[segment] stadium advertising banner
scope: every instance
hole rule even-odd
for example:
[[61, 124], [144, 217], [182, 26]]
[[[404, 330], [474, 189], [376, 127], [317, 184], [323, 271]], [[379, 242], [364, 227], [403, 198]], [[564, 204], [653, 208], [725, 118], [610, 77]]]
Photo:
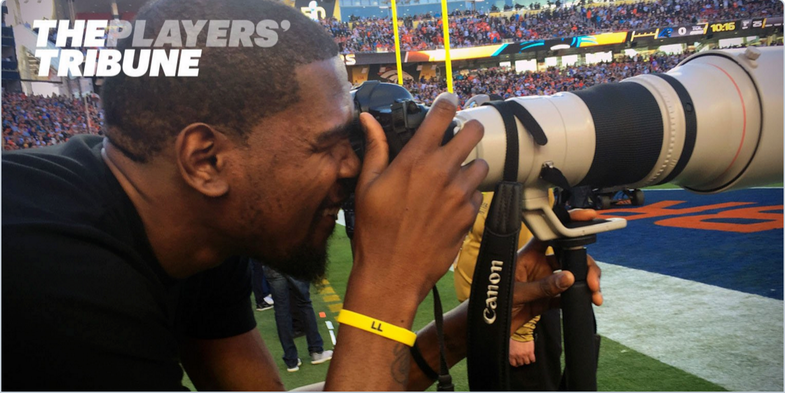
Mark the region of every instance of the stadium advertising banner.
[[656, 39], [665, 39], [701, 35], [705, 35], [709, 27], [709, 23], [699, 23], [692, 25], [686, 25], [674, 27], [666, 27], [653, 29], [633, 30], [629, 35], [629, 42], [640, 41], [650, 41]]
[[782, 26], [783, 22], [783, 17], [778, 17], [745, 19], [728, 22], [713, 23], [709, 24], [710, 32], [727, 32], [752, 29], [760, 29], [769, 27]]
[[765, 27], [766, 22], [766, 18], [755, 18], [753, 19], [744, 19], [739, 21], [738, 27], [742, 30], [762, 28]]
[[[519, 43], [490, 45], [478, 47], [451, 49], [451, 60], [463, 60], [494, 57], [504, 54], [514, 54], [546, 49], [547, 50], [555, 50], [573, 48], [582, 48], [596, 46], [619, 44], [626, 42], [628, 32], [614, 32], [595, 35], [591, 35], [545, 40], [528, 41]], [[342, 55], [346, 66], [358, 65], [381, 64], [395, 61], [395, 52], [381, 52], [379, 53], [359, 53]], [[445, 52], [442, 48], [437, 50], [409, 51], [402, 54], [402, 62], [407, 63], [432, 62], [445, 62]]]
[[627, 38], [627, 32], [613, 32], [600, 34], [543, 40], [528, 41], [519, 43], [507, 44], [506, 47], [499, 51], [496, 55], [503, 54], [514, 54], [540, 50], [556, 50], [574, 48], [582, 48], [596, 46], [619, 44], [624, 43]]
[[555, 50], [571, 48], [581, 48], [595, 46], [610, 45], [624, 43], [626, 40], [627, 32], [613, 32], [594, 35], [589, 35], [547, 40], [545, 42], [545, 47], [551, 50]]
[[764, 20], [763, 27], [783, 26], [783, 16], [777, 16], [779, 17], [775, 17], [765, 18]]
[[709, 23], [698, 23], [698, 24], [678, 26], [679, 27], [670, 27], [660, 28], [657, 34], [657, 38], [660, 39], [675, 38], [693, 36], [698, 36], [706, 34], [708, 27]]
[[377, 53], [362, 53], [340, 54], [346, 66], [378, 64], [393, 63], [396, 61], [394, 52], [381, 52]]
[[710, 23], [708, 31], [712, 33], [721, 32], [730, 32], [742, 29], [740, 21], [731, 21], [729, 22], [724, 22]]
[[629, 42], [640, 41], [653, 41], [657, 36], [659, 29], [654, 29], [634, 30], [629, 33]]
[[[498, 56], [508, 44], [495, 45], [466, 48], [452, 49], [450, 52], [451, 60], [461, 60], [491, 57]], [[438, 62], [445, 61], [445, 51], [441, 48], [440, 50], [408, 51], [403, 58], [403, 62]]]
[[640, 41], [649, 41], [689, 36], [704, 35], [708, 33], [730, 32], [753, 29], [758, 29], [783, 25], [783, 17], [773, 17], [771, 18], [755, 18], [730, 21], [725, 21], [682, 26], [651, 29], [634, 30], [629, 33], [629, 42]]
[[[397, 83], [397, 76], [398, 76], [396, 64], [394, 62], [390, 64], [376, 65], [369, 65], [367, 73], [367, 80], [378, 80], [384, 82]], [[420, 71], [418, 65], [414, 64], [409, 64], [402, 67], [402, 75], [404, 80], [419, 80]]]
[[[753, 19], [746, 19], [727, 22], [711, 23], [709, 25], [709, 32], [713, 33], [722, 32], [729, 32], [752, 29], [759, 29], [767, 27], [767, 18], [755, 18]], [[780, 24], [782, 19], [780, 16]]]

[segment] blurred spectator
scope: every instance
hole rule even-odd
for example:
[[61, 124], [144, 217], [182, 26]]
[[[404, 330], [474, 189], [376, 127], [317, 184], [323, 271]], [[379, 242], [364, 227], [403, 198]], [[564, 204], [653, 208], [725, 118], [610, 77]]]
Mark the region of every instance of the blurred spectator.
[[262, 263], [255, 259], [249, 257], [252, 279], [252, 288], [256, 305], [255, 308], [256, 311], [262, 311], [274, 308], [274, 302], [271, 295], [271, 290], [265, 275]]
[[[288, 372], [297, 372], [302, 364], [294, 340], [292, 317], [294, 312], [300, 312], [305, 322], [306, 338], [311, 359], [311, 364], [320, 364], [330, 360], [333, 354], [333, 350], [324, 350], [322, 337], [319, 333], [315, 315], [310, 297], [310, 283], [279, 273], [268, 266], [264, 266], [264, 271], [269, 283], [275, 305], [275, 318], [279, 339], [284, 351], [283, 359]], [[290, 309], [290, 294], [296, 297], [297, 310]]]

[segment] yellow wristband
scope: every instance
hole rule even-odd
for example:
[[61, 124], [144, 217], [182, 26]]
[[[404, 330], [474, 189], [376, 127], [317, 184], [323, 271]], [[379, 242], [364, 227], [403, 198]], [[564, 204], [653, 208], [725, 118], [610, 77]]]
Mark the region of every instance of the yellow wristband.
[[418, 335], [411, 331], [361, 314], [344, 309], [342, 309], [336, 319], [337, 322], [357, 328], [405, 344], [411, 348], [414, 344]]

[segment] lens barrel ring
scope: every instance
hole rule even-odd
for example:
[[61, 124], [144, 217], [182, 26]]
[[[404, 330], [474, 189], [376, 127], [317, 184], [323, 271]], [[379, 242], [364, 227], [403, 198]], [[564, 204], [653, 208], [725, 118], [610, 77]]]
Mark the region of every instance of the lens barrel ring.
[[640, 75], [635, 77], [621, 81], [620, 83], [627, 83], [632, 82], [640, 84], [647, 88], [650, 92], [655, 93], [655, 99], [663, 104], [665, 111], [663, 121], [663, 146], [665, 151], [661, 153], [656, 166], [651, 174], [634, 186], [641, 187], [655, 184], [670, 173], [677, 164], [681, 150], [683, 149], [684, 137], [679, 138], [679, 114], [677, 108], [681, 108], [682, 105], [678, 97], [673, 91], [672, 87], [662, 80], [652, 75]]

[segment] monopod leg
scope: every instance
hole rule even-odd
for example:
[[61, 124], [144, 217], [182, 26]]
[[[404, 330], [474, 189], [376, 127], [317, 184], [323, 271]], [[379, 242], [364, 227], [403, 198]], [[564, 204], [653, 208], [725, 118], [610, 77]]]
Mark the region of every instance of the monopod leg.
[[560, 239], [556, 241], [557, 255], [560, 259], [562, 269], [572, 272], [575, 277], [575, 284], [561, 294], [561, 304], [563, 315], [564, 347], [566, 364], [566, 389], [572, 391], [597, 391], [596, 375], [597, 367], [597, 355], [594, 337], [596, 329], [591, 299], [591, 293], [586, 281], [588, 269], [586, 261], [587, 252], [584, 246], [596, 242], [596, 235], [589, 235], [576, 238]]

